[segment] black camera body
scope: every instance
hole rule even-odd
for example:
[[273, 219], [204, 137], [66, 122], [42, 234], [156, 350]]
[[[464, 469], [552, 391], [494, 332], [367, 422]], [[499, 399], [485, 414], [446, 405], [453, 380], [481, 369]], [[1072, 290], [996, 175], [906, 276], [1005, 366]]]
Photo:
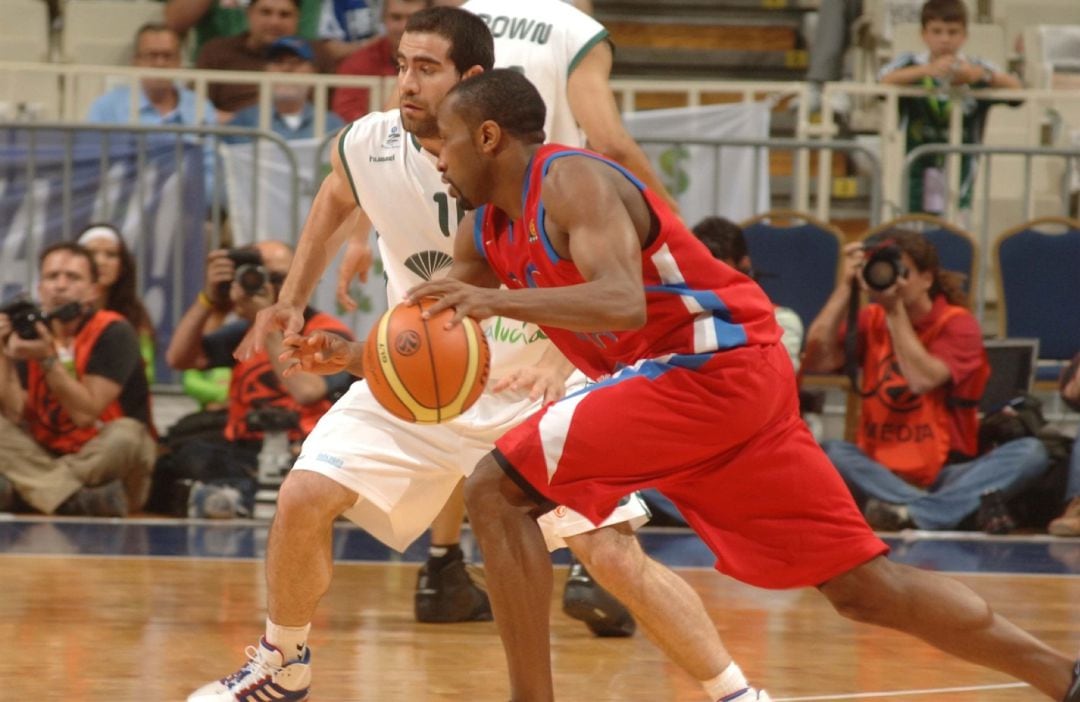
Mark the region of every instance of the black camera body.
[[[283, 276], [267, 270], [259, 250], [252, 248], [241, 248], [239, 249], [230, 249], [227, 255], [234, 262], [236, 269], [233, 280], [238, 283], [246, 295], [251, 296], [258, 294], [268, 282], [279, 286], [283, 280]], [[223, 296], [227, 296], [228, 285], [224, 284]]]
[[299, 428], [299, 416], [297, 412], [273, 405], [263, 405], [249, 411], [245, 417], [249, 428], [255, 431], [286, 431]]
[[865, 258], [861, 273], [863, 279], [870, 289], [880, 292], [892, 287], [901, 278], [907, 276], [908, 270], [902, 261], [902, 250], [891, 240], [886, 240], [881, 242], [864, 246]]
[[47, 322], [48, 317], [36, 303], [24, 297], [20, 296], [0, 306], [0, 313], [7, 314], [11, 322], [14, 333], [23, 339], [28, 340], [38, 339], [39, 335], [36, 326], [37, 322]]

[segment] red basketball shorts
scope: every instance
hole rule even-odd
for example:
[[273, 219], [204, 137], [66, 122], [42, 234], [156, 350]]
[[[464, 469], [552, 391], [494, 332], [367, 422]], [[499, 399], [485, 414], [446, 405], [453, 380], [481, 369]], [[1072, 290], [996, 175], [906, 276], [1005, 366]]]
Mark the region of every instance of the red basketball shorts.
[[742, 348], [718, 353], [697, 367], [676, 358], [668, 362], [644, 361], [538, 412], [495, 442], [512, 478], [528, 484], [537, 495], [580, 512], [596, 524], [605, 519], [624, 495], [641, 488], [656, 487], [673, 500], [716, 557], [716, 569], [749, 584], [771, 588], [816, 586], [888, 550], [868, 527], [839, 475], [799, 417], [797, 392], [790, 361], [781, 345]]

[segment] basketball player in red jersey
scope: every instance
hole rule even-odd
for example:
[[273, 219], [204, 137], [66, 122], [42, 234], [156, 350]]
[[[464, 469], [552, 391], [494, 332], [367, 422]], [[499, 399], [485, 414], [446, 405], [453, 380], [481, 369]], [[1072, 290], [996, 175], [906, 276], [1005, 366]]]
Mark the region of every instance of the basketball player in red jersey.
[[[544, 103], [528, 81], [512, 71], [496, 70], [463, 81], [443, 100], [438, 119], [443, 145], [438, 165], [454, 197], [482, 207], [461, 222], [450, 277], [413, 288], [409, 298], [439, 297], [427, 314], [453, 306], [456, 319], [498, 314], [539, 324], [571, 362], [601, 382], [552, 404], [503, 436], [466, 482], [466, 500], [484, 556], [490, 598], [508, 659], [514, 701], [552, 701], [547, 615], [551, 583], [539, 574], [550, 567], [535, 516], [562, 503], [598, 522], [611, 512], [620, 497], [638, 488], [657, 487], [670, 497], [716, 556], [716, 569], [747, 583], [766, 588], [817, 587], [840, 613], [855, 620], [903, 630], [949, 653], [1023, 679], [1055, 701], [1080, 702], [1080, 666], [995, 613], [982, 598], [953, 579], [886, 560], [887, 547], [868, 528], [835, 470], [800, 419], [793, 373], [765, 294], [744, 276], [714, 260], [658, 198], [619, 166], [592, 153], [555, 145], [543, 146]], [[597, 568], [596, 579], [632, 609], [654, 585], [662, 567], [645, 558], [634, 582], [606, 582]], [[644, 630], [672, 625], [640, 615]]]

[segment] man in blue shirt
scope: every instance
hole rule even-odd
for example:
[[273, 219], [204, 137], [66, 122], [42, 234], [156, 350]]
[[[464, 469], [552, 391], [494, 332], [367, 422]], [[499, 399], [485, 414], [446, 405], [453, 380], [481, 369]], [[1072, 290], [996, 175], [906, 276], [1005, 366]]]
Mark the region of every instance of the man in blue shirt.
[[[314, 108], [310, 100], [311, 87], [303, 84], [275, 83], [272, 87], [272, 110], [270, 128], [286, 140], [314, 138]], [[267, 70], [271, 72], [297, 74], [315, 74], [314, 53], [310, 44], [301, 37], [293, 36], [276, 40], [269, 48]], [[238, 111], [228, 126], [257, 128], [259, 124], [259, 105], [253, 105]], [[343, 120], [333, 112], [327, 111], [325, 125], [326, 133], [333, 133], [344, 125]], [[224, 139], [231, 144], [250, 141], [247, 137], [231, 136]]]
[[[90, 106], [86, 122], [97, 123], [157, 125], [183, 125], [214, 124], [217, 118], [211, 104], [204, 100], [201, 119], [197, 118], [197, 99], [194, 92], [177, 84], [174, 80], [165, 78], [143, 78], [139, 84], [141, 90], [136, 103], [137, 114], [131, 112], [131, 87], [127, 85], [115, 88], [101, 96]], [[175, 69], [181, 67], [181, 44], [179, 36], [165, 25], [152, 23], [141, 26], [136, 35], [133, 65], [140, 67]]]

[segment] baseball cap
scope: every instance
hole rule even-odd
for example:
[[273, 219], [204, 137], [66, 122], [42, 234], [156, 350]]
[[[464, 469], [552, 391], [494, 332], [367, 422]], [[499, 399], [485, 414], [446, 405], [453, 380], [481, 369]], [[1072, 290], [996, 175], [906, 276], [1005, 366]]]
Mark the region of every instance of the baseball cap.
[[304, 38], [297, 36], [281, 37], [273, 42], [269, 47], [267, 51], [268, 58], [272, 59], [283, 53], [290, 53], [306, 61], [312, 62], [314, 59], [314, 54], [310, 44]]

